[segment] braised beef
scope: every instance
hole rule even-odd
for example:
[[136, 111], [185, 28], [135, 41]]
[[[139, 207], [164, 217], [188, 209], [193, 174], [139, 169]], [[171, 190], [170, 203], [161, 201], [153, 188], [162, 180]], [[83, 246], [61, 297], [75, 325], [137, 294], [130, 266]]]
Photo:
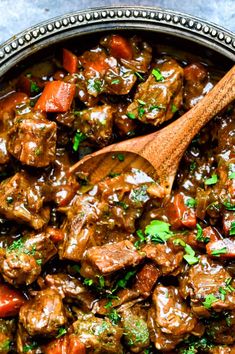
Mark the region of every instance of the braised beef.
[[85, 156], [113, 143], [154, 132], [156, 127], [182, 115], [201, 100], [223, 74], [214, 64], [213, 59], [185, 53], [158, 41], [149, 43], [137, 36], [129, 37], [115, 31], [92, 43], [79, 43], [60, 49], [56, 53], [31, 67], [18, 68], [19, 76], [1, 85], [0, 96], [0, 353], [59, 354], [109, 354], [154, 353], [183, 354], [233, 354], [235, 350], [235, 261], [235, 110], [233, 102], [207, 124], [192, 141], [183, 156], [175, 178], [171, 194], [165, 199], [165, 189], [144, 172], [133, 155], [133, 166], [129, 164], [130, 156], [122, 151], [113, 151], [105, 161], [108, 172], [104, 179], [92, 184], [87, 173], [79, 170], [74, 173], [72, 166]]

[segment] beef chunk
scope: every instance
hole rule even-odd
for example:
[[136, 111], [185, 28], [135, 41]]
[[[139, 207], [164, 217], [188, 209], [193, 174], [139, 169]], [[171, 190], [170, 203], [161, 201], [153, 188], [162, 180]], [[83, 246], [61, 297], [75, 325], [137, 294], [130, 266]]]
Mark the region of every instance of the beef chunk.
[[68, 155], [63, 147], [56, 150], [56, 159], [53, 164], [50, 172], [46, 179], [48, 184], [49, 190], [46, 194], [46, 199], [54, 202], [60, 207], [64, 207], [69, 204], [69, 203], [74, 197], [79, 186], [75, 175], [70, 173], [69, 170], [70, 166], [71, 166]]
[[184, 69], [184, 77], [185, 81], [184, 92], [184, 105], [186, 110], [190, 109], [206, 95], [206, 93], [210, 91], [213, 87], [209, 74], [206, 68], [202, 64], [198, 63], [194, 63], [187, 65]]
[[184, 339], [191, 333], [197, 334], [197, 320], [191, 312], [191, 310], [183, 300], [180, 295], [178, 289], [172, 286], [166, 287], [159, 285], [154, 289], [153, 300], [153, 305], [149, 313], [149, 318], [148, 320], [151, 336], [157, 350], [166, 350], [166, 351], [174, 349], [176, 345]]
[[211, 348], [208, 352], [210, 354], [234, 354], [235, 352], [235, 346], [224, 346], [220, 345], [222, 346], [215, 346]]
[[65, 325], [67, 323], [67, 319], [65, 309], [62, 302], [62, 298], [60, 294], [55, 290], [51, 289], [46, 289], [42, 291], [39, 291], [35, 297], [30, 300], [24, 305], [21, 307], [19, 315], [19, 321], [25, 328], [29, 335], [34, 336], [38, 335], [43, 336], [53, 336], [57, 334], [60, 327]]
[[137, 292], [141, 297], [146, 298], [150, 295], [153, 288], [156, 282], [159, 277], [161, 272], [160, 271], [154, 264], [148, 263], [143, 266], [143, 267], [136, 275], [136, 279], [133, 285], [132, 289], [137, 291]]
[[56, 137], [56, 123], [47, 120], [45, 114], [38, 112], [32, 112], [22, 115], [16, 116], [13, 127], [11, 129], [8, 134], [8, 138], [7, 149], [12, 155], [24, 164], [36, 167], [44, 167], [50, 164], [55, 159]]
[[128, 40], [120, 36], [121, 35], [109, 35], [105, 37], [100, 41], [101, 45], [107, 48], [109, 54], [120, 60], [122, 64], [134, 71], [145, 73], [147, 71], [152, 58], [152, 49], [148, 43], [143, 41], [140, 37], [134, 36]]
[[98, 247], [93, 247], [88, 250], [87, 251], [82, 261], [81, 274], [86, 277], [89, 273], [89, 278], [92, 274], [97, 275], [108, 275], [121, 269], [125, 267], [134, 266], [140, 263], [143, 257], [136, 249], [130, 241], [126, 240], [127, 241], [123, 241], [102, 246]]
[[63, 230], [65, 234], [64, 241], [60, 245], [59, 249], [60, 259], [67, 259], [77, 261], [81, 260], [85, 251], [87, 247], [92, 244], [92, 241], [95, 230], [94, 222], [98, 219], [99, 211], [98, 206], [98, 202], [95, 198], [88, 196], [77, 196], [73, 202], [71, 207], [67, 212], [67, 217], [63, 225]]
[[144, 349], [149, 347], [150, 343], [150, 337], [148, 328], [147, 323], [147, 312], [142, 306], [138, 305], [134, 305], [134, 306], [126, 309], [122, 312], [120, 312], [121, 316], [121, 320], [124, 330], [124, 338], [126, 345], [130, 348], [131, 352], [138, 353], [142, 353]]
[[41, 271], [41, 266], [43, 265], [52, 257], [57, 253], [57, 249], [49, 238], [49, 236], [45, 233], [41, 233], [36, 235], [30, 235], [22, 238], [15, 241], [7, 248], [1, 250], [0, 257], [0, 268], [3, 278], [8, 282], [15, 285], [20, 285], [24, 284], [28, 285], [35, 281], [39, 275]]
[[224, 317], [225, 318], [217, 319], [211, 319], [209, 324], [206, 327], [206, 332], [209, 337], [212, 341], [213, 342], [217, 344], [228, 345], [235, 343], [234, 331], [235, 329], [235, 312], [230, 312], [232, 313], [226, 313]]
[[[180, 293], [185, 297], [190, 296], [192, 309], [197, 315], [209, 317], [209, 310], [212, 309], [216, 311], [231, 310], [235, 310], [235, 297], [234, 284], [227, 270], [221, 265], [205, 256], [201, 256], [198, 264], [191, 266], [187, 273], [182, 275]], [[222, 292], [224, 296], [221, 297]]]
[[[172, 118], [174, 112], [180, 108], [182, 101], [182, 86], [183, 70], [174, 59], [161, 59], [156, 65], [156, 67], [145, 82], [140, 84], [134, 98], [134, 101], [128, 106], [127, 111], [128, 114], [132, 114], [141, 121], [145, 123], [149, 123], [156, 126]], [[159, 77], [155, 75], [153, 73], [158, 73]]]
[[142, 251], [145, 253], [147, 258], [150, 259], [157, 264], [160, 270], [163, 275], [171, 274], [173, 271], [175, 275], [179, 269], [180, 270], [179, 266], [180, 266], [183, 259], [184, 254], [182, 250], [179, 250], [179, 248], [175, 246], [172, 242], [168, 241], [167, 243], [161, 244], [147, 244], [147, 245], [143, 247]]
[[40, 189], [36, 184], [35, 179], [23, 172], [17, 172], [14, 176], [7, 179], [1, 182], [0, 195], [0, 213], [4, 215], [8, 219], [17, 221], [23, 223], [27, 223], [35, 229], [39, 229], [43, 227], [49, 220], [49, 208], [42, 208], [43, 204], [43, 200], [42, 193]]
[[50, 275], [51, 274], [46, 275], [44, 282], [44, 286], [53, 289], [57, 290], [65, 301], [71, 302], [73, 303], [76, 299], [80, 305], [81, 304], [82, 308], [86, 311], [91, 310], [92, 304], [95, 299], [91, 292], [77, 279], [73, 277], [66, 274], [58, 273], [60, 274]]
[[119, 326], [113, 324], [107, 319], [102, 319], [90, 314], [84, 315], [86, 314], [81, 313], [77, 321], [73, 324], [73, 328], [76, 335], [80, 340], [91, 352], [95, 351], [95, 353], [100, 354], [123, 354], [123, 349], [120, 341], [123, 331]]
[[112, 135], [112, 131], [113, 119], [112, 119], [115, 109], [111, 106], [104, 104], [105, 105], [93, 107], [79, 112], [78, 118], [74, 121], [74, 127], [84, 134], [89, 140], [95, 143], [100, 146], [108, 145], [111, 139]]
[[6, 354], [10, 352], [11, 348], [11, 343], [14, 337], [15, 328], [15, 324], [13, 320], [6, 320], [0, 319], [0, 353], [2, 354]]
[[118, 130], [119, 135], [122, 137], [131, 137], [134, 133], [137, 126], [137, 124], [135, 121], [135, 120], [128, 118], [126, 114], [126, 110], [127, 108], [125, 104], [120, 104], [117, 106], [117, 110], [114, 114], [114, 123]]

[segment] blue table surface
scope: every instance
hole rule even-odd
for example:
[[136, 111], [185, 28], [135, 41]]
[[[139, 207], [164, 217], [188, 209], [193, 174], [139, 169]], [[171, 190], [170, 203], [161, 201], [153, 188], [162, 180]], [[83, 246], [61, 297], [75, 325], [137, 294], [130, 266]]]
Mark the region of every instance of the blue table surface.
[[88, 1], [84, 0], [0, 0], [0, 44], [13, 35], [23, 30], [44, 20], [46, 20], [62, 14], [92, 7], [108, 6], [113, 5], [131, 5], [156, 6], [175, 10], [197, 16], [218, 24], [234, 32], [235, 32], [235, 0], [160, 0], [156, 1], [152, 0], [106, 0], [102, 1], [98, 0], [92, 0]]

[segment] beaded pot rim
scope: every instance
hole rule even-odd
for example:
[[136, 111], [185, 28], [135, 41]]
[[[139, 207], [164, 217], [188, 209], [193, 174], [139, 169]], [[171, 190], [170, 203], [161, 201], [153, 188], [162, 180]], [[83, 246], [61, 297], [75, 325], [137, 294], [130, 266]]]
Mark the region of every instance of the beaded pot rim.
[[114, 6], [110, 7], [103, 7], [74, 12], [51, 19], [29, 28], [14, 36], [0, 46], [0, 63], [1, 75], [30, 55], [57, 42], [85, 34], [93, 34], [100, 31], [121, 30], [143, 30], [168, 34], [186, 39], [212, 49], [230, 59], [235, 60], [235, 34], [217, 25], [191, 15], [156, 7], [126, 6]]

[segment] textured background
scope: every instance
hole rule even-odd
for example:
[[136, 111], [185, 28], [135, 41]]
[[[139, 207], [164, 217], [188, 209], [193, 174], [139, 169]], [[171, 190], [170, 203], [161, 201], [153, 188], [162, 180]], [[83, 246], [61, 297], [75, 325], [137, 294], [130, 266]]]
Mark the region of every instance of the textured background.
[[13, 35], [32, 25], [61, 14], [77, 10], [85, 9], [89, 7], [96, 7], [114, 5], [131, 5], [156, 6], [173, 9], [195, 15], [211, 21], [223, 26], [235, 32], [235, 0], [159, 0], [157, 1], [151, 0], [75, 0], [0, 0], [0, 43], [6, 40]]

